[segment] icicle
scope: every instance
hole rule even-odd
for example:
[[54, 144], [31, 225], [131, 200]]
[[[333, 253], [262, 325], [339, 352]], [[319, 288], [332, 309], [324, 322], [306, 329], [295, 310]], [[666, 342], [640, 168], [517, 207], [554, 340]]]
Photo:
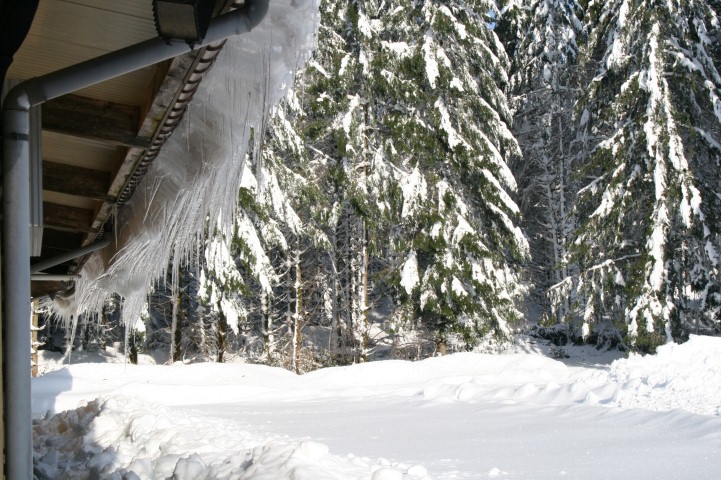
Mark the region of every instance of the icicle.
[[[154, 279], [165, 274], [170, 258], [187, 259], [203, 234], [207, 218], [219, 218], [224, 225], [232, 223], [251, 131], [261, 132], [271, 106], [282, 99], [298, 66], [306, 61], [314, 47], [318, 22], [318, 0], [280, 0], [271, 2], [266, 20], [250, 33], [227, 41], [212, 70], [206, 75], [175, 134], [169, 139], [138, 187], [134, 196], [116, 216], [118, 250], [114, 252], [98, 252], [87, 261], [77, 283], [74, 298], [63, 306], [60, 301], [48, 305], [53, 314], [72, 324], [79, 314], [99, 312], [115, 292], [125, 298], [122, 319], [125, 325], [133, 325], [141, 311], [145, 296]], [[258, 133], [254, 147], [255, 153], [259, 154], [260, 137]]]

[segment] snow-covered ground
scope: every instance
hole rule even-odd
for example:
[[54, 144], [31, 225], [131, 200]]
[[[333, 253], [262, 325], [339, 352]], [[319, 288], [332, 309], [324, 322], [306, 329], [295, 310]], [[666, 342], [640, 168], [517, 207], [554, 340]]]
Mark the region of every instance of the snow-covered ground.
[[663, 346], [655, 356], [634, 356], [604, 364], [610, 358], [590, 349], [565, 349], [572, 357], [561, 362], [538, 354], [534, 344], [521, 341], [513, 350], [501, 355], [458, 354], [416, 362], [388, 361], [320, 370], [301, 376], [280, 369], [248, 364], [128, 365], [112, 355], [92, 357], [96, 363], [78, 363], [58, 369], [51, 355], [44, 359], [45, 374], [33, 381], [35, 469], [38, 478], [326, 480], [335, 479], [397, 480], [506, 478], [511, 479], [571, 478], [576, 479], [721, 479], [721, 338], [693, 337], [687, 344]]

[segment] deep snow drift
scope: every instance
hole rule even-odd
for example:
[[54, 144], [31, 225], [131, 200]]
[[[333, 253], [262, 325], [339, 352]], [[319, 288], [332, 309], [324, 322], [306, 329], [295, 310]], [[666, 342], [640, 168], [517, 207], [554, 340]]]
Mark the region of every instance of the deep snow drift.
[[[416, 362], [388, 361], [319, 370], [300, 377], [281, 369], [246, 364], [128, 365], [121, 363], [79, 363], [46, 373], [33, 381], [33, 412], [40, 417], [34, 424], [35, 466], [38, 478], [310, 479], [463, 479], [496, 477], [524, 479], [567, 478], [721, 479], [721, 338], [693, 337], [687, 344], [661, 346], [657, 355], [615, 360], [610, 366], [592, 365], [594, 360], [575, 355], [565, 364], [534, 353], [458, 354]], [[513, 351], [527, 350], [533, 345], [521, 343]], [[95, 360], [123, 361], [118, 357], [106, 356]], [[43, 368], [54, 368], [47, 357]]]

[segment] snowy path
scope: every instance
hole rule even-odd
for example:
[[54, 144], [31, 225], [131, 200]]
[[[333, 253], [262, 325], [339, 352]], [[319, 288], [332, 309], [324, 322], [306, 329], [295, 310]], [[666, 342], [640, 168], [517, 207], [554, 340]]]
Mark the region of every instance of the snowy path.
[[231, 421], [258, 436], [286, 435], [296, 440], [307, 438], [328, 445], [332, 453], [339, 455], [351, 454], [409, 464], [422, 464], [434, 479], [482, 479], [494, 473], [506, 472], [508, 478], [549, 479], [565, 475], [569, 478], [588, 479], [648, 478], [661, 479], [701, 478], [721, 479], [721, 461], [717, 455], [721, 446], [721, 419], [680, 412], [654, 412], [583, 406], [550, 406], [452, 403], [392, 401], [354, 402], [310, 402], [298, 404], [229, 404], [204, 407], [195, 413]]
[[153, 365], [79, 364], [45, 374], [33, 382], [33, 411], [41, 416], [47, 409], [66, 412], [35, 422], [36, 468], [39, 478], [85, 478], [93, 471], [99, 478], [256, 479], [322, 480], [327, 479], [400, 480], [509, 478], [518, 479], [576, 478], [581, 479], [645, 478], [662, 479], [721, 479], [721, 339], [694, 339], [685, 345], [663, 347], [657, 356], [620, 360], [605, 368], [570, 367], [545, 357], [529, 354], [494, 355], [460, 354], [413, 363], [396, 361], [321, 370], [299, 377], [277, 368], [240, 364]]

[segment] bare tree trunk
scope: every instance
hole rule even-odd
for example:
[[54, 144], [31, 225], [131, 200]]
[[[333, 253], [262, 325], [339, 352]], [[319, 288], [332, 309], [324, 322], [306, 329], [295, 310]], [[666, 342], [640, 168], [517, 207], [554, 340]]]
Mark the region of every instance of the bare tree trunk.
[[[332, 250], [329, 254], [331, 258], [332, 276], [332, 280], [331, 284], [332, 288], [331, 309], [331, 329], [329, 339], [329, 347], [331, 355], [335, 362], [339, 359], [337, 358], [341, 344], [341, 336], [342, 332], [340, 328], [339, 315], [338, 288], [338, 272], [335, 257], [334, 258], [335, 252]], [[333, 234], [333, 241], [332, 245], [335, 246], [336, 237], [334, 229]]]
[[264, 353], [266, 360], [270, 360], [275, 353], [275, 349], [274, 324], [272, 315], [269, 304], [269, 296], [268, 292], [262, 291], [261, 294], [261, 314], [262, 330], [264, 345]]
[[435, 342], [436, 346], [436, 354], [441, 356], [445, 356], [447, 353], [447, 343], [445, 338], [437, 337]]
[[216, 339], [216, 363], [223, 363], [227, 344], [227, 339], [228, 325], [226, 316], [223, 312], [219, 300], [218, 305], [218, 317]]
[[172, 276], [171, 296], [172, 304], [171, 341], [171, 363], [181, 360], [182, 324], [182, 297], [179, 286], [180, 268], [179, 264], [174, 264], [174, 269]]
[[368, 362], [369, 346], [369, 332], [370, 328], [369, 317], [368, 293], [369, 257], [369, 245], [367, 228], [365, 222], [362, 222], [362, 230], [363, 242], [362, 247], [361, 282], [360, 305], [361, 325], [361, 362]]
[[138, 349], [136, 339], [136, 333], [128, 326], [125, 327], [128, 329], [128, 358], [131, 364], [137, 365], [138, 361]]
[[[128, 356], [128, 360], [132, 365], [137, 365], [138, 361], [138, 350], [136, 342], [136, 334], [133, 330], [131, 326], [126, 323], [124, 327], [125, 339], [125, 344], [126, 352]], [[103, 309], [102, 315], [105, 322], [105, 309]]]
[[[360, 254], [361, 258], [359, 276], [359, 320], [358, 324], [360, 345], [360, 362], [368, 362], [369, 336], [369, 330], [370, 328], [368, 314], [369, 309], [368, 300], [369, 241], [366, 220], [362, 218], [359, 222], [360, 232]], [[361, 156], [361, 161], [363, 162], [362, 175], [364, 179], [368, 177], [368, 168], [370, 163], [371, 149], [369, 145], [368, 130], [366, 130], [372, 121], [369, 101], [364, 104], [364, 117], [363, 146], [363, 152]]]
[[358, 240], [355, 236], [356, 230], [356, 224], [350, 218], [349, 225], [348, 258], [349, 269], [348, 278], [349, 276], [348, 289], [350, 293], [350, 312], [349, 317], [350, 321], [349, 330], [350, 336], [352, 340], [353, 358], [354, 364], [360, 360], [360, 337], [359, 333], [361, 323], [360, 288], [360, 263], [358, 253]]
[[345, 333], [344, 346], [349, 347], [355, 363], [356, 347], [356, 339], [354, 333], [355, 297], [355, 258], [353, 254], [353, 247], [352, 228], [350, 214], [346, 213], [346, 226], [345, 257], [345, 281], [343, 287], [343, 292], [345, 300], [346, 322], [344, 326]]
[[300, 363], [301, 335], [301, 323], [303, 319], [302, 308], [303, 308], [302, 297], [303, 293], [302, 288], [301, 257], [300, 238], [298, 238], [294, 257], [295, 267], [295, 281], [294, 285], [295, 299], [295, 311], [293, 317], [293, 369], [296, 374], [301, 374]]

